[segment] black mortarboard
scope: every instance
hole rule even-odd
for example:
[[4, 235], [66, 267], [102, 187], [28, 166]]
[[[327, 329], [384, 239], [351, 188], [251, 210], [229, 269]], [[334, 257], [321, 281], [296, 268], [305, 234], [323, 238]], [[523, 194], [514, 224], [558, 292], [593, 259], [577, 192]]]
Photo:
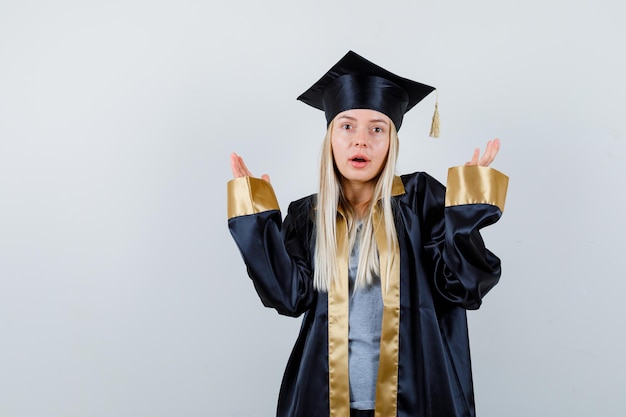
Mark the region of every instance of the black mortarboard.
[[338, 113], [352, 109], [370, 109], [378, 111], [388, 116], [399, 131], [404, 114], [408, 111], [436, 88], [400, 77], [369, 61], [350, 50], [342, 59], [338, 62], [318, 81], [297, 99], [324, 112], [328, 125]]

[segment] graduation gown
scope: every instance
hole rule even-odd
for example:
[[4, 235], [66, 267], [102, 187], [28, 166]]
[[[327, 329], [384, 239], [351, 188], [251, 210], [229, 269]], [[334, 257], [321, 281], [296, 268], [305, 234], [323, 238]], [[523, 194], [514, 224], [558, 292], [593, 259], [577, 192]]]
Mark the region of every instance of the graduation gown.
[[[475, 417], [466, 310], [478, 308], [487, 292], [498, 282], [501, 272], [499, 258], [486, 249], [479, 232], [481, 228], [496, 222], [502, 214], [508, 181], [506, 176], [490, 167], [452, 167], [448, 174], [448, 189], [426, 173], [417, 173], [396, 177], [393, 189], [392, 204], [399, 247], [391, 254], [382, 253], [383, 242], [378, 241], [382, 272], [389, 261], [392, 273], [382, 282], [384, 306], [376, 400], [376, 417]], [[349, 389], [347, 361], [347, 252], [349, 248], [340, 241], [345, 235], [345, 225], [339, 212], [337, 229], [340, 282], [327, 292], [317, 291], [313, 286], [313, 259], [315, 240], [314, 212], [316, 199], [314, 195], [291, 203], [284, 221], [270, 184], [257, 178], [241, 177], [228, 183], [228, 202], [229, 228], [245, 262], [248, 273], [263, 304], [276, 310], [281, 314], [295, 317], [304, 314], [300, 332], [287, 364], [280, 391], [277, 410], [277, 417], [349, 417]]]

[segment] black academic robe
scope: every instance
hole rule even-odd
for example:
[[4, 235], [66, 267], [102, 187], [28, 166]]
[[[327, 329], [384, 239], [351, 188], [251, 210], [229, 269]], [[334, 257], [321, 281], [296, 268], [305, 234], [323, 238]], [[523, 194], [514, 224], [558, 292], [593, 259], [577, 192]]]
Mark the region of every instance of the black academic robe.
[[[467, 417], [475, 415], [466, 310], [478, 308], [487, 292], [498, 282], [501, 272], [499, 258], [485, 248], [478, 230], [495, 222], [501, 217], [501, 209], [494, 202], [461, 204], [450, 198], [446, 204], [446, 188], [425, 172], [401, 176], [404, 191], [392, 197], [396, 230], [398, 235], [400, 259], [400, 311], [397, 394], [397, 417]], [[284, 221], [279, 210], [269, 209], [246, 215], [235, 215], [229, 219], [230, 232], [239, 248], [257, 292], [264, 305], [275, 309], [281, 314], [295, 317], [304, 314], [300, 332], [288, 362], [280, 390], [277, 417], [329, 417], [329, 387], [328, 294], [313, 289], [314, 218], [315, 196], [310, 196], [291, 203]]]

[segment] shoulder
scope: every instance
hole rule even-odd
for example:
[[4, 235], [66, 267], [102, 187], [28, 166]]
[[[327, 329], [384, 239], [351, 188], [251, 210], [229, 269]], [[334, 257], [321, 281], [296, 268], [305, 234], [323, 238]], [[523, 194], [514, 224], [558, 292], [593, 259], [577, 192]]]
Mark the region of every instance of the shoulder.
[[399, 208], [404, 207], [409, 211], [417, 215], [425, 221], [432, 222], [434, 218], [440, 217], [443, 212], [445, 202], [446, 188], [432, 176], [424, 172], [416, 172], [400, 176], [404, 187], [404, 193], [396, 196], [396, 202]]
[[304, 209], [308, 209], [314, 207], [317, 197], [316, 193], [311, 195], [307, 196], [291, 202], [289, 205], [289, 209], [292, 210], [298, 211]]
[[314, 209], [316, 204], [317, 198], [317, 194], [313, 194], [294, 201], [289, 204], [287, 216], [291, 217], [295, 223], [300, 223], [312, 221], [314, 218]]
[[425, 172], [412, 172], [414, 173], [404, 174], [400, 176], [405, 189], [406, 194], [421, 193], [431, 190], [434, 192], [445, 192], [445, 186], [432, 176]]

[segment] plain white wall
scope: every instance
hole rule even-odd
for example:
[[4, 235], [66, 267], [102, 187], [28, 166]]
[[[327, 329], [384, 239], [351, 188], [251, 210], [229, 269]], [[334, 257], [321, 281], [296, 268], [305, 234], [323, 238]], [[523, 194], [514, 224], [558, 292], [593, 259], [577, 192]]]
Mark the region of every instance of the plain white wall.
[[399, 74], [439, 88], [442, 136], [437, 140], [427, 137], [434, 95], [407, 114], [401, 133], [400, 172], [425, 170], [444, 182], [447, 168], [467, 161], [474, 147], [499, 136], [504, 144], [494, 166], [512, 177], [506, 209], [500, 222], [483, 233], [489, 247], [503, 259], [503, 277], [479, 311], [469, 313], [477, 405], [480, 417], [625, 415], [626, 333], [623, 318], [625, 221], [623, 217], [626, 140], [624, 104], [626, 98], [623, 7], [619, 1], [406, 1], [134, 1], [0, 1], [0, 417], [62, 417], [270, 416], [274, 413], [280, 379], [300, 322], [261, 307], [226, 225], [225, 184], [230, 177], [229, 152], [241, 152], [255, 173], [269, 172], [283, 209], [292, 200], [314, 191], [319, 148], [325, 127], [322, 113], [294, 100], [350, 49]]

